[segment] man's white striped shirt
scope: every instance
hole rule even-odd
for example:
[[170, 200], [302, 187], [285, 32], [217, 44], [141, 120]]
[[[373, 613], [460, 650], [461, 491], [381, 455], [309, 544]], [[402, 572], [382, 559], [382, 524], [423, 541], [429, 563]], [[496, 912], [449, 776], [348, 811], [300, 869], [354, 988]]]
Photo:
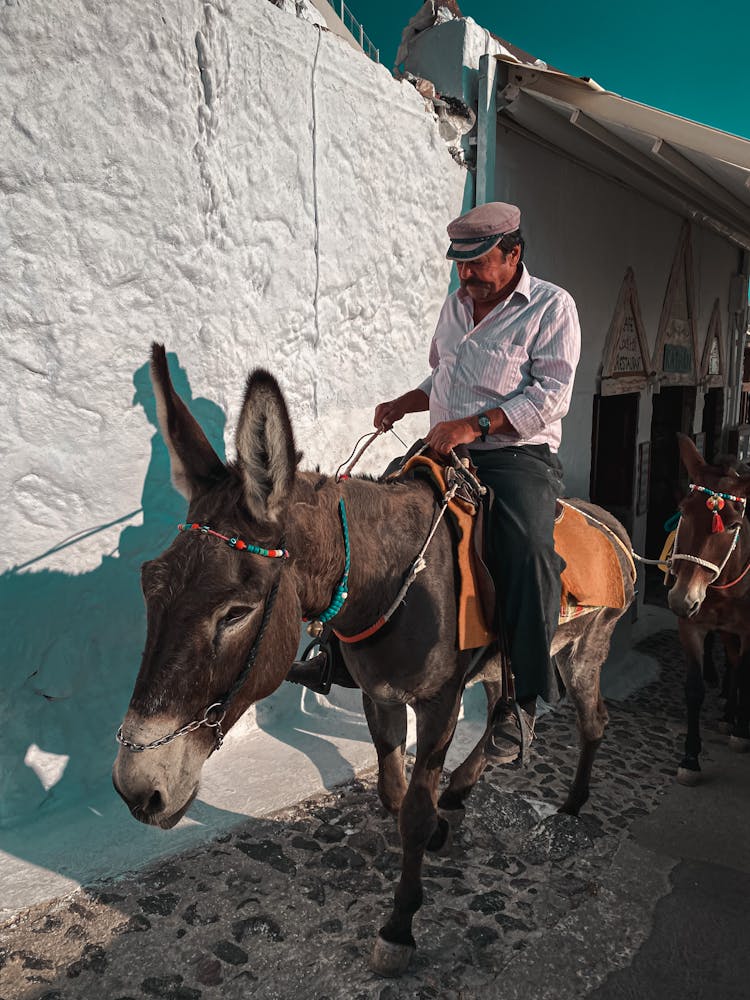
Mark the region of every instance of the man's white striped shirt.
[[472, 448], [484, 449], [523, 444], [548, 444], [552, 453], [558, 450], [561, 438], [561, 422], [569, 408], [575, 372], [580, 354], [580, 326], [575, 304], [570, 294], [556, 285], [531, 276], [524, 264], [517, 288], [475, 327], [473, 319], [473, 300], [460, 289], [445, 300], [428, 355], [433, 374], [419, 386], [430, 396], [430, 424], [467, 417], [498, 407], [502, 408], [518, 434], [495, 434], [473, 444]]

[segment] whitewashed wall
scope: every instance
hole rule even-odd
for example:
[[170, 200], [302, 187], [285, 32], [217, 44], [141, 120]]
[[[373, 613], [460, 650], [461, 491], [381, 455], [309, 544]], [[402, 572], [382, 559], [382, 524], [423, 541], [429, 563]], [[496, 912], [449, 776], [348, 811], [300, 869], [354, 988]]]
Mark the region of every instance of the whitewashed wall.
[[[3, 458], [0, 547], [0, 731], [0, 823], [18, 821], [89, 792], [106, 780], [113, 753], [112, 733], [127, 703], [144, 635], [136, 567], [168, 540], [185, 507], [171, 489], [144, 368], [151, 340], [160, 339], [180, 359], [176, 382], [218, 447], [225, 441], [229, 453], [244, 377], [258, 363], [275, 372], [284, 387], [306, 461], [332, 471], [371, 422], [374, 404], [414, 385], [424, 376], [430, 334], [450, 277], [444, 257], [446, 224], [460, 209], [466, 174], [452, 161], [416, 92], [337, 38], [260, 0], [172, 0], [138, 5], [92, 0], [53, 4], [43, 0], [6, 1], [0, 12], [0, 61], [5, 112], [0, 127], [0, 442]], [[47, 776], [31, 744], [62, 759], [62, 780]], [[368, 462], [375, 469], [399, 449], [389, 441]], [[404, 431], [414, 437], [424, 424], [416, 417]]]

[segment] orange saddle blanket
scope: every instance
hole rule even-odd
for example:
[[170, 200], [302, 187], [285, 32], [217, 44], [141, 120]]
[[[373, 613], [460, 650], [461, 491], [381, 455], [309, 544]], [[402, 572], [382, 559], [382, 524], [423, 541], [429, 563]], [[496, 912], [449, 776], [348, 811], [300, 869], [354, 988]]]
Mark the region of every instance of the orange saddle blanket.
[[[566, 564], [561, 576], [562, 588], [560, 624], [595, 608], [607, 607], [620, 609], [625, 607], [625, 594], [622, 569], [616, 546], [628, 556], [632, 578], [635, 579], [635, 567], [630, 554], [622, 541], [605, 525], [598, 526], [571, 502], [559, 501], [559, 513], [555, 520], [554, 533], [555, 548]], [[486, 611], [486, 588], [481, 585], [480, 577], [487, 572], [478, 556], [472, 535], [476, 521], [476, 509], [470, 504], [455, 497], [448, 506], [457, 540], [456, 549], [460, 583], [458, 598], [458, 649], [475, 649], [488, 644], [496, 638], [491, 623], [491, 614]], [[411, 458], [397, 475], [416, 472], [427, 476], [442, 494], [446, 490], [442, 464], [421, 453]]]
[[584, 512], [577, 508], [573, 502], [559, 501], [561, 512], [555, 520], [554, 541], [556, 551], [567, 563], [562, 573], [563, 599], [568, 595], [578, 606], [622, 609], [626, 606], [622, 568], [615, 545], [628, 556], [632, 579], [636, 574], [632, 556], [621, 541], [604, 525], [599, 527], [591, 522]]

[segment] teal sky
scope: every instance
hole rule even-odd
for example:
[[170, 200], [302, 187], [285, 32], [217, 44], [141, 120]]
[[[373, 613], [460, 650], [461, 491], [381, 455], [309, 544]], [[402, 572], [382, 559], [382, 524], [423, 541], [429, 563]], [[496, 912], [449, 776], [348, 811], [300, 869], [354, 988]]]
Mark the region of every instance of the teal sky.
[[[605, 89], [667, 111], [750, 139], [750, 0], [724, 0], [702, 4], [692, 0], [635, 0], [612, 2], [597, 0], [540, 0], [512, 5], [489, 0], [458, 0], [463, 15], [557, 68], [576, 76], [591, 76]], [[403, 26], [420, 7], [420, 0], [347, 0], [347, 4], [381, 52], [381, 60], [391, 69]]]

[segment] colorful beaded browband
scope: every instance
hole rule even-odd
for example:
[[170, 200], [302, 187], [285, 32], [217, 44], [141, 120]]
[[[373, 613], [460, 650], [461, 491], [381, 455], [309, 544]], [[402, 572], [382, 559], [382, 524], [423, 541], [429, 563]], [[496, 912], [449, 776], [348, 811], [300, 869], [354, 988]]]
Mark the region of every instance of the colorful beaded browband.
[[717, 497], [726, 500], [742, 503], [746, 503], [747, 499], [730, 494], [712, 490], [711, 489], [694, 483], [690, 483], [689, 488], [691, 492], [696, 491], [703, 493], [712, 497]]
[[[746, 503], [746, 499], [735, 495], [713, 490], [709, 488], [696, 484], [690, 482], [689, 487], [690, 493], [697, 492], [707, 495], [706, 506], [712, 513], [712, 533], [720, 533], [724, 531], [725, 527], [720, 512], [725, 506], [725, 501], [730, 501], [742, 504], [743, 512], [743, 517]], [[736, 543], [737, 534], [735, 534], [735, 541]]]
[[198, 523], [179, 523], [178, 528], [179, 532], [195, 531], [221, 539], [233, 549], [240, 550], [270, 558], [289, 558], [288, 550], [283, 548], [273, 549], [267, 549], [244, 541], [238, 537], [232, 537], [224, 535], [212, 529], [207, 525], [202, 525]]

